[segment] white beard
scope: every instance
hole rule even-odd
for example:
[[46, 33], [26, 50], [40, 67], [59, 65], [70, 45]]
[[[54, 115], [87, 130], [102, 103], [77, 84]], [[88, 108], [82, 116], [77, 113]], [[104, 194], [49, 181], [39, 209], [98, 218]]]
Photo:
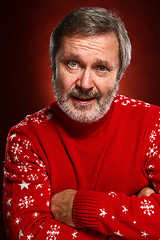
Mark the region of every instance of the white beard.
[[[119, 82], [116, 82], [115, 86], [107, 92], [106, 96], [102, 100], [102, 95], [99, 93], [95, 93], [91, 90], [84, 92], [82, 89], [78, 88], [71, 89], [66, 95], [66, 97], [63, 97], [60, 88], [58, 88], [55, 80], [53, 80], [53, 84], [55, 96], [57, 100], [59, 106], [62, 110], [65, 113], [72, 119], [76, 121], [90, 123], [88, 122], [93, 122], [97, 121], [103, 117], [108, 111], [118, 90], [119, 86]], [[87, 110], [90, 110], [93, 106], [90, 104], [84, 105], [80, 105], [75, 103], [73, 107], [70, 103], [69, 100], [71, 96], [82, 97], [96, 97], [97, 103], [93, 110], [87, 112]]]

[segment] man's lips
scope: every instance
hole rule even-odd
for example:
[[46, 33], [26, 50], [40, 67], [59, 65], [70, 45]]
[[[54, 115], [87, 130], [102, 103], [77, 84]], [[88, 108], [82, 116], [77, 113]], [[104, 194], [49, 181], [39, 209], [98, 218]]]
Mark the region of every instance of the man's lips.
[[82, 97], [80, 97], [72, 96], [73, 99], [82, 104], [86, 104], [96, 99], [95, 97], [88, 98]]

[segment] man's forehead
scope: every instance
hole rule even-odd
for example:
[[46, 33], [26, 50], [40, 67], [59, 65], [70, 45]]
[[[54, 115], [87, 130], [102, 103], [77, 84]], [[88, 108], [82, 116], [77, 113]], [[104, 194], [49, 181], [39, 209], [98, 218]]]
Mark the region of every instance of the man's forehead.
[[117, 33], [113, 31], [109, 31], [99, 34], [95, 34], [85, 35], [78, 33], [73, 34], [69, 35], [64, 35], [62, 38], [62, 42], [68, 39], [79, 39], [84, 40], [89, 39], [87, 40], [95, 38], [99, 39], [106, 36], [114, 36], [118, 41]]
[[[76, 51], [80, 50], [79, 49], [93, 50], [95, 49], [101, 51], [101, 49], [102, 49], [106, 50], [107, 46], [109, 49], [112, 45], [113, 46], [118, 49], [119, 47], [119, 42], [116, 33], [112, 32], [107, 32], [107, 33], [100, 35], [84, 36], [77, 34], [69, 36], [65, 36], [62, 38], [61, 45], [59, 49], [60, 50], [69, 50], [77, 48]], [[75, 51], [74, 54], [76, 54]]]
[[114, 32], [110, 32], [102, 35], [98, 35], [90, 36], [85, 37], [80, 35], [66, 36], [64, 37], [59, 50], [59, 56], [64, 59], [72, 58], [77, 60], [83, 58], [84, 61], [84, 56], [88, 57], [91, 53], [92, 58], [94, 58], [94, 62], [96, 62], [100, 64], [108, 64], [108, 62], [110, 62], [108, 58], [110, 56], [117, 56], [117, 55], [119, 51], [119, 45], [117, 37], [115, 33]]

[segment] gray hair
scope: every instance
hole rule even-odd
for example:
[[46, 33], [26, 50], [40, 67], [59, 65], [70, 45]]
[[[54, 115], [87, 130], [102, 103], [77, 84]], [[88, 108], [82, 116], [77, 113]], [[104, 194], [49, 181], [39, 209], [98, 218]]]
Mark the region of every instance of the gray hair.
[[107, 9], [94, 7], [86, 7], [82, 8], [78, 8], [69, 13], [57, 26], [53, 31], [50, 38], [50, 48], [49, 50], [52, 70], [54, 75], [55, 75], [56, 66], [55, 59], [57, 53], [61, 45], [62, 40], [64, 36], [80, 35], [85, 37], [104, 34], [108, 32], [114, 32], [117, 36], [119, 43], [119, 57], [120, 63], [118, 75], [116, 80], [120, 80], [125, 70], [130, 63], [131, 57], [131, 44], [127, 32], [126, 28], [121, 20], [116, 14], [109, 11]]

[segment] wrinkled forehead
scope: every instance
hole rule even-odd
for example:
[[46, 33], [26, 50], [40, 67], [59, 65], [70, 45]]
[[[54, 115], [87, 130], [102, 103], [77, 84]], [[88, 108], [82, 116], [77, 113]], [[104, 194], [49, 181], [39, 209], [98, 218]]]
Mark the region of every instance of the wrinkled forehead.
[[104, 49], [108, 46], [115, 46], [119, 51], [119, 41], [116, 33], [112, 31], [106, 33], [97, 35], [86, 36], [78, 34], [67, 35], [63, 36], [58, 52], [63, 49], [76, 48], [78, 49], [82, 47], [83, 48], [92, 49], [95, 47], [102, 49]]
[[59, 50], [57, 54], [56, 59], [61, 58], [61, 60], [63, 59], [72, 58], [78, 60], [83, 60], [84, 63], [85, 61], [92, 62], [97, 62], [97, 59], [102, 62], [109, 62], [114, 65], [119, 65], [119, 45], [117, 37], [115, 33], [111, 32], [106, 34], [95, 36], [79, 36], [81, 35], [66, 36], [64, 37]]

